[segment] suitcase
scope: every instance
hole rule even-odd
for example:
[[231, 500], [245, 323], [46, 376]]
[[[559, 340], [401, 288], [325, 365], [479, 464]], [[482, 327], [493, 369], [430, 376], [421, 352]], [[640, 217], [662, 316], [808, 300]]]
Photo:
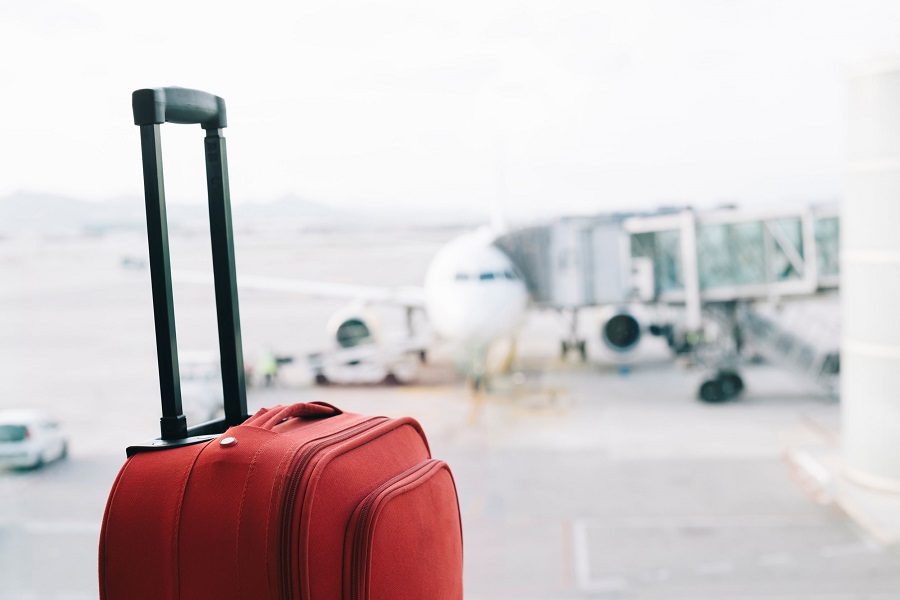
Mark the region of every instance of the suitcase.
[[[253, 599], [358, 600], [462, 599], [462, 530], [455, 485], [447, 464], [432, 459], [425, 436], [416, 420], [351, 414], [325, 403], [305, 403], [261, 409], [251, 417], [247, 413], [224, 138], [220, 134], [226, 123], [224, 100], [207, 93], [180, 88], [141, 89], [133, 93], [134, 121], [140, 126], [162, 409], [160, 438], [132, 446], [109, 494], [99, 542], [99, 583], [101, 599]], [[160, 123], [200, 124], [205, 131], [205, 147], [225, 418], [188, 428], [181, 405], [160, 145]]]

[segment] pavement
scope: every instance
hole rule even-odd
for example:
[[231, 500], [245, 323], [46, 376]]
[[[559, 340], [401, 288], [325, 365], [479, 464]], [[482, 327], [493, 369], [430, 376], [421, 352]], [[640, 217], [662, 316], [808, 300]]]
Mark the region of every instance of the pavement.
[[[657, 599], [678, 600], [883, 600], [900, 598], [900, 553], [892, 524], [900, 519], [900, 502], [881, 492], [878, 507], [849, 494], [843, 479], [821, 465], [839, 454], [840, 406], [815, 388], [774, 367], [759, 364], [745, 369], [746, 393], [739, 401], [709, 406], [694, 399], [702, 373], [682, 370], [655, 350], [637, 356], [627, 370], [593, 349], [590, 364], [558, 361], [553, 315], [535, 314], [525, 326], [514, 375], [495, 378], [491, 392], [475, 399], [437, 351], [419, 386], [314, 388], [300, 369], [288, 371], [274, 387], [249, 390], [250, 407], [320, 399], [354, 412], [413, 416], [424, 424], [434, 456], [450, 463], [457, 483], [464, 522], [466, 599], [471, 600]], [[0, 407], [32, 404], [60, 418], [71, 436], [70, 458], [37, 471], [0, 472], [0, 599], [96, 599], [96, 550], [105, 499], [129, 443], [155, 436], [157, 388], [147, 274], [121, 268], [120, 256], [142, 251], [142, 240], [117, 237], [25, 245], [0, 242], [0, 330], [0, 375], [6, 384]], [[247, 357], [259, 349], [310, 351], [324, 343], [322, 324], [338, 305], [249, 294], [241, 296]], [[239, 266], [263, 275], [268, 268], [306, 279], [347, 264], [348, 257], [359, 255], [360, 240], [335, 236], [304, 241], [318, 250], [330, 243], [335, 251], [318, 262], [291, 261], [307, 249], [288, 252], [272, 241], [238, 247]], [[388, 242], [366, 239], [359, 279], [387, 272], [407, 283], [420, 273], [445, 234]], [[214, 328], [205, 291], [176, 290], [179, 338], [186, 348], [198, 348]], [[199, 263], [208, 252], [208, 240], [189, 237], [173, 240], [173, 254]], [[263, 261], [275, 251], [284, 259], [277, 267]]]

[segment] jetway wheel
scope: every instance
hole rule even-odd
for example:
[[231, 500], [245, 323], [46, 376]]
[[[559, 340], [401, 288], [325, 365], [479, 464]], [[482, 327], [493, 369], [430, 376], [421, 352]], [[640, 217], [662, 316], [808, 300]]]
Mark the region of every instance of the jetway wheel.
[[727, 371], [723, 370], [718, 373], [716, 379], [718, 380], [727, 399], [731, 399], [736, 397], [741, 394], [744, 389], [744, 383], [739, 374], [733, 371]]
[[701, 385], [698, 392], [699, 399], [707, 403], [719, 403], [731, 400], [740, 395], [744, 388], [744, 383], [739, 374], [733, 371], [722, 370], [718, 372], [714, 378], [706, 380]]
[[720, 403], [727, 400], [720, 382], [716, 379], [711, 379], [703, 382], [700, 387], [698, 394], [701, 401], [708, 403]]

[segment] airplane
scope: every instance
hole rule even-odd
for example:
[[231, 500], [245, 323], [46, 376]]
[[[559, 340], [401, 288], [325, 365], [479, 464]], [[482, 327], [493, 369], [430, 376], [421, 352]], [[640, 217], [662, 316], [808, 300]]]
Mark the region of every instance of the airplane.
[[[528, 302], [528, 291], [522, 276], [509, 258], [491, 243], [497, 236], [489, 226], [453, 238], [439, 250], [428, 265], [423, 287], [408, 286], [393, 288], [250, 276], [238, 278], [240, 288], [300, 294], [305, 296], [345, 299], [351, 302], [335, 314], [326, 326], [335, 346], [330, 351], [310, 356], [310, 363], [317, 383], [385, 381], [389, 383], [404, 383], [413, 379], [417, 370], [410, 358], [424, 361], [435, 334], [447, 348], [457, 368], [466, 375], [473, 389], [481, 389], [486, 375], [488, 350], [495, 341], [514, 336], [524, 318]], [[402, 307], [407, 313], [407, 332], [400, 338], [383, 336], [372, 308], [375, 304]], [[178, 282], [211, 285], [212, 275], [195, 272], [175, 272], [172, 279]], [[423, 311], [431, 330], [423, 334], [416, 332], [414, 314]]]
[[[689, 209], [664, 209], [648, 213], [621, 213], [559, 219], [553, 223], [510, 231], [495, 224], [456, 237], [439, 250], [429, 264], [423, 285], [391, 288], [248, 276], [239, 277], [240, 288], [349, 300], [326, 324], [334, 347], [309, 358], [317, 383], [387, 382], [405, 383], [413, 380], [437, 337], [476, 392], [486, 384], [488, 350], [503, 339], [511, 341], [505, 366], [511, 362], [516, 335], [528, 309], [550, 309], [570, 316], [569, 333], [560, 342], [562, 358], [574, 351], [586, 362], [588, 347], [577, 317], [584, 308], [603, 308], [594, 335], [620, 360], [628, 360], [643, 343], [644, 333], [665, 338], [672, 354], [712, 368], [713, 374], [699, 386], [698, 398], [711, 403], [736, 398], [745, 387], [736, 366], [744, 359], [746, 341], [781, 363], [794, 363], [799, 370], [832, 388], [837, 372], [833, 349], [810, 344], [809, 335], [786, 331], [759, 309], [760, 302], [819, 295], [837, 287], [837, 216], [834, 208], [745, 212], [728, 208], [699, 213]], [[408, 330], [398, 337], [382, 334], [373, 305], [397, 306], [406, 310]], [[212, 275], [175, 272], [175, 281], [212, 284]], [[427, 332], [417, 331], [415, 314], [423, 313], [429, 325]]]

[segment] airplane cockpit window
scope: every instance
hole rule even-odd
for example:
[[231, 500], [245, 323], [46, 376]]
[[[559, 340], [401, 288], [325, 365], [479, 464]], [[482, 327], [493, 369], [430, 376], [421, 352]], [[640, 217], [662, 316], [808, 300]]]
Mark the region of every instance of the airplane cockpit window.
[[458, 273], [453, 277], [457, 281], [467, 281], [471, 280], [490, 281], [506, 280], [513, 281], [519, 280], [522, 278], [513, 270], [503, 270], [505, 271], [489, 272], [483, 272], [476, 275], [472, 275], [465, 273]]

